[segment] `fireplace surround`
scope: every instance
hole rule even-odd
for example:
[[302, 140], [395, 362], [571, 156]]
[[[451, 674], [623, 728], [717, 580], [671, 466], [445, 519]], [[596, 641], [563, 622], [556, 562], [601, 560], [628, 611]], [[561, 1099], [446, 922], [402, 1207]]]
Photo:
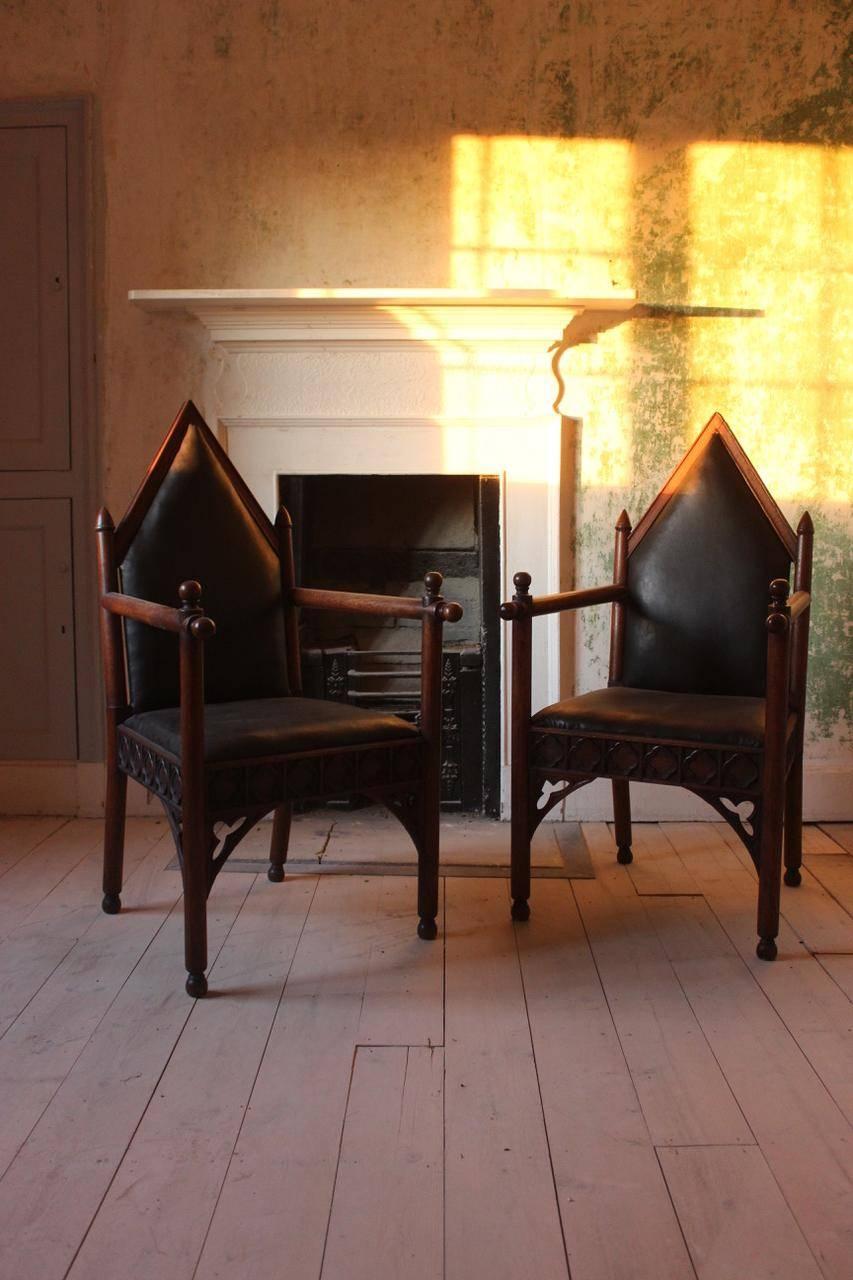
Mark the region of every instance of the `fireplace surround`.
[[[531, 572], [537, 593], [555, 592], [571, 584], [571, 565], [560, 559], [561, 532], [567, 525], [560, 479], [573, 422], [552, 408], [557, 389], [549, 351], [572, 318], [586, 320], [584, 339], [630, 315], [636, 304], [632, 294], [616, 294], [606, 299], [573, 299], [546, 292], [487, 291], [474, 295], [445, 290], [404, 291], [332, 290], [177, 291], [133, 291], [131, 300], [149, 311], [186, 310], [205, 323], [212, 339], [197, 400], [244, 478], [270, 516], [280, 499], [281, 476], [494, 476], [499, 519], [498, 596], [510, 595], [512, 572], [521, 566]], [[561, 689], [559, 619], [544, 619], [535, 636], [533, 698], [541, 706], [572, 688], [573, 674], [565, 664]], [[510, 654], [504, 634], [498, 669], [500, 809], [508, 810], [507, 698]]]

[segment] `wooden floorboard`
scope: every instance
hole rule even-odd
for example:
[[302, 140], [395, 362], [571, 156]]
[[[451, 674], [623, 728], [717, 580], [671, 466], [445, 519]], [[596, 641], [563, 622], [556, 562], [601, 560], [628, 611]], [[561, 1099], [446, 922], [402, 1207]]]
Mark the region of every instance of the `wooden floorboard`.
[[[687, 1145], [697, 1143], [751, 1143], [755, 1140], [687, 999], [648, 914], [657, 897], [638, 897], [627, 868], [616, 863], [612, 841], [604, 824], [583, 825], [597, 875], [595, 882], [577, 881], [573, 887], [611, 1013], [654, 1145]], [[677, 903], [689, 904], [690, 897], [678, 897]]]
[[[687, 895], [696, 894], [700, 891], [693, 877], [671, 842], [661, 838], [661, 829], [658, 824], [646, 823], [632, 825], [632, 848], [634, 860], [626, 869], [636, 890], [641, 896], [666, 895]], [[609, 828], [615, 849], [615, 836], [611, 825]]]
[[853, 1143], [850, 1126], [774, 1008], [746, 968], [704, 899], [655, 899], [648, 910], [685, 993], [780, 1188], [827, 1280], [849, 1280], [853, 1243]]
[[25, 817], [7, 817], [0, 819], [0, 877], [52, 834], [68, 823], [68, 819], [63, 817]]
[[[853, 1007], [819, 961], [798, 940], [783, 916], [780, 921], [779, 956], [773, 964], [762, 961], [755, 956], [756, 935], [755, 930], [757, 881], [746, 872], [715, 824], [667, 823], [661, 830], [661, 837], [672, 842], [700, 886], [706, 900], [747, 967], [848, 1119], [853, 1123]], [[784, 896], [799, 893], [799, 889], [782, 887]]]
[[442, 1043], [442, 946], [422, 943], [415, 935], [414, 880], [358, 877], [321, 879], [289, 976], [197, 1270], [198, 1280], [245, 1275], [261, 1280], [280, 1278], [283, 1258], [289, 1280], [317, 1280], [321, 1268], [356, 1048], [360, 1044], [432, 1045]]
[[[99, 836], [97, 844], [26, 917], [21, 924], [11, 929], [0, 944], [0, 1037], [4, 1034], [77, 945], [94, 928], [98, 938], [114, 933], [101, 909], [101, 887], [102, 863]], [[125, 906], [129, 911], [148, 903], [149, 875], [165, 866], [171, 855], [171, 841], [164, 824], [130, 819], [125, 846]], [[99, 953], [96, 941], [93, 953]]]
[[[215, 1208], [285, 982], [316, 886], [307, 879], [284, 888], [258, 877], [209, 974], [213, 998], [193, 1003], [189, 1019], [69, 1275], [75, 1280], [115, 1274], [141, 1280], [175, 1280], [192, 1274]], [[162, 1217], [162, 1204], [171, 1208], [165, 1224]]]
[[[853, 1249], [853, 948], [850, 943], [851, 824], [806, 828], [802, 889], [783, 888], [778, 961], [768, 965], [754, 958], [757, 879], [748, 856], [726, 823], [635, 824], [633, 866], [619, 867], [607, 825], [542, 824], [529, 922], [512, 925], [505, 869], [508, 827], [450, 823], [454, 875], [442, 880], [441, 936], [432, 944], [416, 938], [415, 877], [368, 874], [409, 840], [395, 821], [381, 818], [379, 848], [365, 818], [345, 813], [303, 815], [293, 830], [301, 868], [280, 885], [240, 869], [217, 879], [210, 900], [210, 998], [194, 1003], [185, 996], [180, 872], [162, 818], [129, 821], [123, 913], [111, 918], [100, 912], [100, 821], [0, 818], [0, 1276], [14, 1280], [279, 1280], [741, 1280], [848, 1280]], [[319, 875], [337, 827], [351, 874]], [[250, 833], [246, 851], [263, 863], [271, 829], [267, 822]]]
[[621, 1280], [628, 1276], [654, 1276], [658, 1280], [691, 1280], [693, 1271], [679, 1226], [570, 887], [565, 883], [536, 894], [531, 921], [516, 930], [537, 1072], [572, 1280]]
[[853, 1003], [853, 955], [847, 954], [821, 954], [816, 957], [818, 961], [849, 999]]
[[446, 940], [447, 968], [445, 1068], [445, 1274], [448, 1280], [463, 1280], [478, 1274], [498, 1280], [568, 1280], [568, 1271], [516, 943], [505, 882], [490, 880], [448, 880]]
[[[838, 845], [849, 854], [853, 854], [853, 823], [824, 823], [817, 829], [823, 832], [834, 844]], [[814, 831], [815, 828], [806, 828]]]
[[322, 1280], [440, 1280], [443, 1275], [443, 1188], [444, 1144], [443, 1119], [444, 1055], [442, 1047], [359, 1047], [356, 1051], [322, 1270]]
[[85, 859], [97, 858], [102, 844], [103, 824], [93, 819], [75, 819], [66, 823], [35, 846], [2, 877], [2, 893], [0, 897], [0, 938], [5, 937], [31, 917], [41, 903], [59, 887], [72, 870]]
[[836, 856], [828, 855], [809, 857], [805, 863], [809, 872], [850, 917], [848, 928], [846, 952], [853, 953], [853, 859], [845, 853], [841, 853]]
[[[813, 875], [808, 862], [802, 867], [802, 885], [792, 890], [782, 889], [781, 913], [790, 925], [798, 940], [811, 952], [847, 953], [853, 949], [853, 918]], [[719, 824], [720, 834], [729, 844], [738, 859], [751, 875], [755, 875], [754, 867], [745, 848], [728, 824]]]
[[[184, 991], [183, 921], [180, 909], [173, 910], [157, 934], [42, 1115], [0, 1182], [0, 1275], [30, 1280], [59, 1280], [67, 1274], [154, 1093], [193, 1007]], [[254, 877], [220, 877], [210, 897], [209, 940], [211, 959], [216, 956], [243, 903]], [[168, 1206], [164, 1206], [161, 1230], [167, 1230]]]
[[737, 1277], [773, 1276], [775, 1280], [821, 1280], [821, 1272], [759, 1149], [755, 1147], [707, 1147], [662, 1148], [658, 1154], [694, 1261], [699, 1280], [733, 1280]]

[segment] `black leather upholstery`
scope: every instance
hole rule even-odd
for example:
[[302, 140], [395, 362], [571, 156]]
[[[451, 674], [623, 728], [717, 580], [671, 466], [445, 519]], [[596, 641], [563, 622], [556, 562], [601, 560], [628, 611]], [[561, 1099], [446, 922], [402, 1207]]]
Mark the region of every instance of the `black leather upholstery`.
[[789, 578], [790, 558], [719, 437], [715, 435], [688, 477], [684, 489], [675, 494], [628, 559], [629, 604], [627, 609], [623, 683], [638, 689], [758, 696], [764, 693], [767, 637], [763, 624], [768, 612], [768, 585], [773, 578]]
[[[287, 697], [221, 703], [205, 706], [205, 760], [209, 763], [282, 755], [325, 748], [338, 748], [419, 736], [413, 725], [395, 716], [325, 700]], [[175, 757], [180, 759], [180, 713], [177, 706], [135, 714], [125, 722], [125, 726]]]
[[[203, 607], [216, 623], [216, 635], [205, 644], [205, 701], [211, 703], [285, 695], [288, 691], [285, 640], [278, 559], [247, 510], [200, 431], [192, 424], [120, 567], [123, 592], [176, 607], [181, 581], [197, 578], [203, 589]], [[174, 706], [179, 702], [177, 637], [128, 621], [126, 631], [131, 704], [135, 711]]]
[[605, 733], [617, 738], [621, 735], [653, 739], [668, 739], [713, 743], [749, 748], [760, 748], [764, 741], [765, 702], [763, 698], [679, 693], [621, 687], [613, 687], [594, 691], [546, 707], [532, 717], [532, 727], [549, 728], [571, 733]]

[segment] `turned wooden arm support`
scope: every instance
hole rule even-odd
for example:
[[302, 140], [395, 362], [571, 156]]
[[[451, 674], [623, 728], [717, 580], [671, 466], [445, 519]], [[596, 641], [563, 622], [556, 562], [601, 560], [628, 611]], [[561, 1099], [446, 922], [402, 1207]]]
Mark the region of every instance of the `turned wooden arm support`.
[[766, 629], [770, 635], [777, 635], [789, 631], [790, 625], [810, 607], [812, 597], [808, 591], [800, 590], [788, 596], [789, 584], [786, 579], [774, 579], [770, 585], [770, 611], [766, 620]]
[[506, 621], [510, 621], [541, 616], [588, 606], [622, 601], [627, 598], [627, 588], [616, 584], [536, 597], [528, 596], [526, 589], [531, 582], [528, 574], [516, 574], [514, 580], [518, 593], [514, 600], [501, 604], [500, 615]]
[[765, 749], [781, 758], [790, 728], [789, 711], [795, 711], [802, 717], [802, 699], [797, 696], [798, 680], [796, 658], [792, 663], [792, 624], [810, 608], [811, 598], [809, 591], [799, 590], [789, 596], [789, 582], [784, 579], [774, 579], [770, 585], [770, 611], [766, 619], [767, 641], [767, 660], [765, 728]]
[[462, 607], [456, 602], [444, 600], [439, 593], [443, 579], [440, 573], [432, 571], [425, 575], [425, 594], [423, 598], [411, 597], [399, 597], [320, 589], [293, 587], [289, 593], [289, 602], [298, 607], [323, 610], [360, 613], [370, 615], [421, 620], [426, 616], [436, 616], [443, 622], [458, 622], [463, 614]]
[[183, 606], [179, 609], [116, 592], [105, 592], [101, 598], [101, 607], [108, 612], [161, 630], [177, 634], [188, 631], [197, 639], [206, 639], [215, 634], [215, 624], [212, 619], [205, 616], [200, 606], [201, 588], [197, 582], [188, 581], [181, 584], [178, 592]]

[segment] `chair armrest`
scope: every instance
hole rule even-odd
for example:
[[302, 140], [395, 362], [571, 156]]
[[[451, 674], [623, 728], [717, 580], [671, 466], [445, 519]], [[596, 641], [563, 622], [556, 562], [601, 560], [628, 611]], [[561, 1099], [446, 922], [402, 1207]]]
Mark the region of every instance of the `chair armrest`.
[[434, 614], [444, 622], [455, 622], [460, 620], [463, 613], [462, 608], [457, 602], [442, 600], [425, 602], [417, 597], [399, 597], [307, 588], [294, 588], [290, 593], [291, 602], [298, 607], [312, 608], [322, 610], [360, 613], [371, 615], [422, 620], [426, 616]]
[[500, 608], [500, 614], [503, 620], [510, 621], [527, 617], [535, 617], [598, 604], [624, 601], [627, 597], [627, 588], [616, 584], [609, 584], [604, 586], [529, 598], [529, 600], [515, 600], [503, 603]]
[[185, 603], [184, 608], [178, 609], [116, 592], [106, 592], [101, 597], [101, 607], [108, 612], [149, 626], [153, 628], [177, 634], [187, 629], [200, 640], [215, 635], [215, 625], [212, 619], [205, 616], [194, 602], [201, 598], [198, 584], [188, 582], [180, 585], [179, 594]]

